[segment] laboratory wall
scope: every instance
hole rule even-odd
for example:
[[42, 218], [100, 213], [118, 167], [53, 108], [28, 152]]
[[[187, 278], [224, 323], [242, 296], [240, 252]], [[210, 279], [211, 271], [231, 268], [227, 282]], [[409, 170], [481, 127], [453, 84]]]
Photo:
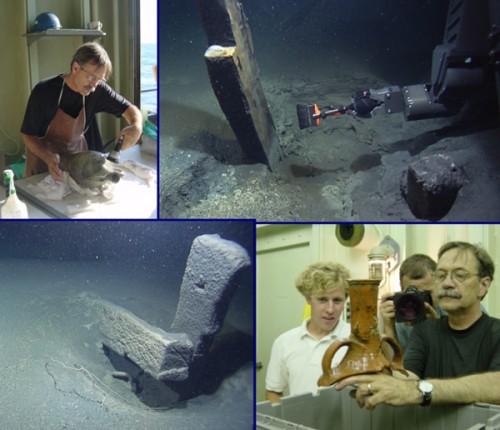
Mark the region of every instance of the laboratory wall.
[[4, 41], [1, 48], [2, 58], [2, 67], [0, 67], [0, 121], [0, 168], [2, 163], [2, 152], [6, 155], [7, 163], [15, 162], [21, 155], [24, 149], [19, 131], [30, 91], [28, 53], [27, 41], [22, 35], [26, 30], [26, 2], [17, 0], [1, 0], [0, 5], [0, 38]]
[[[0, 70], [0, 149], [0, 165], [4, 154], [7, 164], [18, 161], [24, 151], [20, 130], [27, 102], [32, 88], [42, 79], [69, 71], [71, 59], [74, 52], [85, 40], [80, 36], [58, 36], [44, 37], [35, 40], [25, 36], [33, 30], [34, 20], [39, 13], [51, 11], [57, 15], [64, 29], [87, 29], [90, 21], [102, 21], [102, 31], [107, 34], [99, 39], [110, 55], [114, 68], [114, 72], [110, 79], [111, 86], [131, 101], [135, 102], [138, 70], [132, 59], [132, 53], [135, 48], [138, 17], [135, 12], [140, 0], [1, 0], [0, 5], [0, 36], [4, 42], [2, 48], [2, 66]], [[122, 120], [109, 115], [103, 115], [98, 119], [104, 143], [113, 138], [119, 129]]]
[[[304, 315], [305, 300], [295, 288], [295, 280], [308, 264], [319, 261], [333, 261], [343, 264], [350, 270], [352, 278], [364, 279], [368, 278], [368, 255], [372, 249], [388, 236], [399, 246], [399, 258], [392, 267], [385, 286], [386, 290], [395, 291], [399, 289], [398, 274], [400, 261], [415, 253], [424, 253], [436, 259], [439, 247], [444, 243], [451, 240], [458, 240], [481, 244], [490, 254], [497, 265], [498, 270], [497, 256], [500, 249], [500, 225], [464, 224], [363, 224], [364, 232], [361, 241], [354, 246], [339, 233], [340, 226], [333, 224], [268, 224], [257, 226], [257, 306], [256, 317], [257, 351], [257, 401], [264, 400], [265, 385], [264, 380], [272, 344], [274, 340], [279, 334], [300, 324]], [[483, 304], [491, 315], [500, 318], [500, 294], [498, 282], [494, 280]]]

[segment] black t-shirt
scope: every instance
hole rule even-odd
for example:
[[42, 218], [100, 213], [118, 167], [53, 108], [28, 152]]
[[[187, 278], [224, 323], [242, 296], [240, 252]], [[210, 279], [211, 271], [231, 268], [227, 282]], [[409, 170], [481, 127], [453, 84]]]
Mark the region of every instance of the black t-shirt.
[[[59, 75], [39, 82], [32, 91], [29, 99], [21, 129], [22, 133], [33, 136], [44, 137], [49, 125], [57, 112], [59, 97], [63, 83], [63, 76]], [[85, 110], [87, 130], [85, 134], [89, 149], [103, 151], [102, 140], [97, 125], [95, 114], [105, 112], [120, 117], [131, 104], [128, 100], [118, 94], [108, 85], [100, 82], [93, 93], [85, 97]], [[83, 96], [79, 93], [72, 90], [65, 84], [59, 107], [66, 113], [75, 119], [83, 107]]]
[[437, 319], [428, 319], [416, 325], [411, 333], [404, 359], [404, 367], [416, 374], [421, 378], [441, 378], [456, 377], [489, 371], [500, 371], [500, 320], [484, 314], [472, 326], [465, 330], [455, 330], [449, 327], [447, 315]]

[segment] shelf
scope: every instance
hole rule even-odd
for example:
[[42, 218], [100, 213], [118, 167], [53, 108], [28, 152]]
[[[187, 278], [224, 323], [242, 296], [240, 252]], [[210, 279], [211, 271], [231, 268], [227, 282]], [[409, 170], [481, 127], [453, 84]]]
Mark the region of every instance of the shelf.
[[58, 36], [56, 37], [69, 36], [76, 36], [83, 37], [84, 42], [92, 41], [107, 34], [100, 30], [88, 29], [49, 29], [42, 32], [36, 32], [24, 34], [22, 35], [27, 38], [28, 45], [32, 44], [38, 40], [43, 37], [51, 37]]

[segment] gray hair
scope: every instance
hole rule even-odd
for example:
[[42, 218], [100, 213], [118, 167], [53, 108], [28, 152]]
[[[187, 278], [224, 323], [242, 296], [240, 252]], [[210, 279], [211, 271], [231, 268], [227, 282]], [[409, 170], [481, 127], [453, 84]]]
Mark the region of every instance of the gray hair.
[[111, 74], [112, 70], [112, 65], [108, 54], [104, 48], [99, 43], [93, 42], [89, 42], [91, 43], [86, 43], [79, 47], [77, 51], [74, 54], [71, 63], [71, 68], [76, 61], [82, 67], [88, 64], [96, 65], [105, 68], [105, 76], [106, 80]]

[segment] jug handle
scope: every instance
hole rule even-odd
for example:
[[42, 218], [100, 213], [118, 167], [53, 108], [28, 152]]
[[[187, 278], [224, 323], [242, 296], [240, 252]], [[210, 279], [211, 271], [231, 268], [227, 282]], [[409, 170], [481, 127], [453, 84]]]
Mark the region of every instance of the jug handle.
[[332, 376], [331, 364], [334, 356], [338, 349], [344, 346], [348, 346], [352, 343], [352, 339], [342, 339], [334, 342], [328, 347], [323, 356], [322, 363], [322, 367], [323, 373], [322, 377], [318, 380], [318, 385], [324, 386], [331, 385], [330, 379], [333, 375]]
[[392, 361], [394, 366], [393, 368], [400, 371], [408, 376], [408, 372], [404, 369], [403, 360], [403, 353], [399, 344], [395, 339], [391, 337], [386, 335], [381, 335], [381, 342], [385, 342], [391, 347], [394, 352], [394, 356]]

